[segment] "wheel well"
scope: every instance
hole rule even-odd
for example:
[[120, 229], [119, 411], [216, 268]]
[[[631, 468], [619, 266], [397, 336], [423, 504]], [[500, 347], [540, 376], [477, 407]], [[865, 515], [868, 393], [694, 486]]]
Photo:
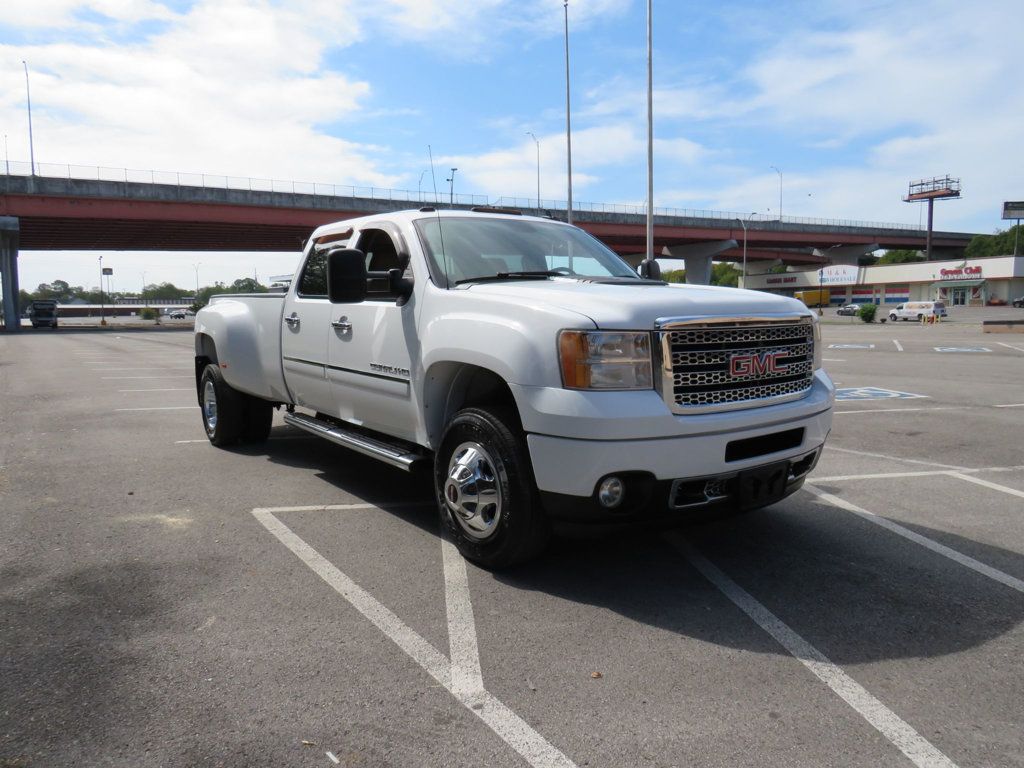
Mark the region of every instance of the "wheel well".
[[436, 448], [439, 444], [445, 427], [455, 413], [465, 408], [487, 406], [507, 408], [518, 417], [518, 411], [513, 394], [507, 383], [502, 377], [490, 370], [470, 364], [442, 363], [432, 366], [427, 375], [424, 389], [425, 419], [430, 445]]

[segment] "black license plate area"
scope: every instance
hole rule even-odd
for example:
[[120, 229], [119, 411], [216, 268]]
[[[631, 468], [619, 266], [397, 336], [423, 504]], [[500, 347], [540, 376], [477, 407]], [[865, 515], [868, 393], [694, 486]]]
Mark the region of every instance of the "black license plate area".
[[780, 500], [784, 497], [789, 473], [789, 461], [783, 461], [744, 471], [739, 474], [738, 478], [740, 507], [745, 510], [767, 506]]

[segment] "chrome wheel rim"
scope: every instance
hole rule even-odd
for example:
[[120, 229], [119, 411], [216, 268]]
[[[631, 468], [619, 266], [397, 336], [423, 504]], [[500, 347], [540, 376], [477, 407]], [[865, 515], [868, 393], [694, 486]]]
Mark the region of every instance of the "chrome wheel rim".
[[205, 382], [203, 393], [203, 411], [204, 421], [208, 432], [212, 433], [215, 431], [218, 419], [217, 414], [217, 404], [215, 387], [213, 382], [209, 380]]
[[467, 442], [461, 444], [452, 452], [443, 491], [446, 506], [465, 533], [473, 539], [482, 540], [491, 536], [499, 524], [502, 514], [502, 496], [494, 462], [486, 450], [479, 443]]

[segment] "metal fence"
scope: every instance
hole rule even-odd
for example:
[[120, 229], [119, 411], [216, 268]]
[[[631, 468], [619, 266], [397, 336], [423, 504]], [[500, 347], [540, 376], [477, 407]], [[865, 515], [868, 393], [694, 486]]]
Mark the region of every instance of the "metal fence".
[[[561, 200], [501, 196], [492, 201], [487, 195], [435, 193], [431, 191], [393, 189], [188, 172], [148, 170], [69, 164], [35, 163], [35, 175], [39, 177], [79, 180], [171, 185], [175, 186], [367, 199], [434, 204], [453, 204], [467, 206], [489, 205], [540, 211], [567, 211], [567, 201]], [[730, 221], [741, 227], [740, 219], [760, 228], [772, 223], [918, 231], [925, 230], [921, 225], [842, 219], [785, 216], [781, 219], [767, 215], [712, 210], [654, 207], [655, 216]], [[627, 215], [646, 215], [646, 205], [640, 204], [573, 202], [573, 211]], [[22, 161], [6, 161], [5, 168], [7, 175], [32, 176], [31, 163]]]

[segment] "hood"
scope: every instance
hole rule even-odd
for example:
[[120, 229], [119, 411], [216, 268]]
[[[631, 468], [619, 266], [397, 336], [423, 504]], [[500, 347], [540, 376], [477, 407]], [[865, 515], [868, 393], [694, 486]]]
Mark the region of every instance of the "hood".
[[554, 278], [542, 281], [518, 281], [466, 284], [465, 289], [476, 295], [498, 296], [509, 299], [549, 304], [590, 317], [598, 328], [617, 329], [649, 329], [660, 318], [715, 315], [743, 316], [770, 313], [808, 314], [809, 310], [798, 300], [758, 291], [712, 286], [670, 284], [666, 285], [617, 283], [613, 284], [592, 283], [568, 278]]

